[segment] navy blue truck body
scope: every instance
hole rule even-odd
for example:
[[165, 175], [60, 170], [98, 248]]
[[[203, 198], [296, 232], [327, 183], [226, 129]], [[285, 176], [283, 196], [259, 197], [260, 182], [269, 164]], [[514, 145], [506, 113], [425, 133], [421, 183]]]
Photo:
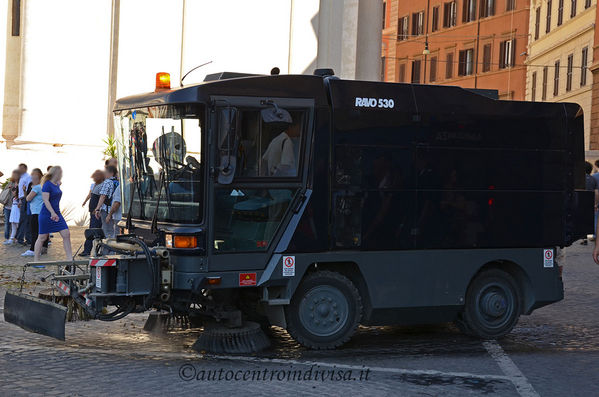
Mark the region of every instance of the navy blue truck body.
[[[132, 131], [142, 113], [148, 120], [164, 109], [170, 119], [198, 119], [201, 127], [201, 149], [193, 166], [165, 182], [165, 196], [140, 198], [132, 183], [122, 182], [125, 215], [121, 225], [151, 245], [168, 247], [172, 277], [168, 282], [169, 295], [160, 304], [176, 307], [183, 297], [208, 291], [243, 308], [248, 301], [259, 308], [251, 313], [267, 317], [271, 323], [288, 328], [301, 343], [314, 348], [334, 348], [349, 338], [356, 324], [407, 324], [457, 321], [465, 331], [482, 336], [500, 336], [513, 327], [515, 317], [564, 298], [560, 266], [555, 258], [559, 249], [593, 232], [593, 194], [585, 191], [582, 111], [577, 104], [501, 101], [456, 87], [351, 81], [319, 76], [247, 76], [211, 80], [199, 85], [124, 98], [116, 102], [115, 114], [125, 127], [117, 133], [124, 148], [120, 156], [121, 174], [135, 175]], [[274, 103], [300, 122], [301, 134], [294, 142], [295, 171], [292, 175], [268, 177], [263, 169], [264, 149], [273, 136], [259, 114]], [[309, 326], [304, 319], [314, 315], [308, 299], [334, 302], [337, 295], [343, 308], [339, 327]], [[194, 237], [195, 246], [182, 248], [173, 243], [176, 236]], [[476, 309], [489, 321], [485, 332], [476, 329]], [[185, 200], [194, 201], [193, 215], [176, 208]], [[231, 155], [236, 158], [232, 178], [220, 178], [230, 164]], [[320, 307], [324, 320], [334, 322], [326, 313], [334, 307]], [[193, 186], [177, 196], [175, 185]]]

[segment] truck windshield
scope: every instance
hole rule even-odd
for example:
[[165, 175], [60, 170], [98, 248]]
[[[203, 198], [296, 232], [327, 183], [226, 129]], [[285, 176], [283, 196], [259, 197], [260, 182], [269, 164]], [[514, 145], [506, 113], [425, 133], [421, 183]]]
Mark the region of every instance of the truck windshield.
[[118, 112], [115, 116], [115, 133], [117, 144], [120, 176], [123, 198], [123, 213], [128, 214], [130, 210], [133, 219], [152, 220], [156, 217], [157, 221], [162, 222], [193, 224], [201, 222], [203, 194], [201, 142], [204, 110], [203, 105], [173, 105], [148, 107]]

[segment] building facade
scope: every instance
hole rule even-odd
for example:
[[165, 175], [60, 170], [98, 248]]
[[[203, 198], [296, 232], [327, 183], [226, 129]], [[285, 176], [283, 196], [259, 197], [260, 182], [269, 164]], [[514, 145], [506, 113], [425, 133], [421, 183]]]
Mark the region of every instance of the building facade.
[[525, 98], [526, 73], [525, 58], [528, 43], [530, 0], [385, 0], [385, 18], [382, 36], [382, 75], [385, 81], [449, 85], [456, 85], [467, 88], [492, 89], [498, 90], [500, 98], [520, 100]]
[[4, 87], [0, 141], [0, 169], [6, 176], [20, 162], [44, 169], [49, 165], [62, 165], [64, 172], [62, 204], [70, 222], [83, 219], [87, 211], [80, 206], [89, 189], [90, 174], [103, 166], [104, 139], [111, 133], [113, 122], [111, 111], [115, 98], [154, 90], [155, 72], [170, 72], [173, 88], [178, 86], [179, 78], [196, 66], [212, 61], [190, 74], [184, 81], [185, 85], [201, 82], [206, 74], [224, 71], [268, 74], [275, 65], [284, 74], [310, 74], [318, 67], [332, 67], [338, 76], [351, 79], [378, 80], [380, 75], [380, 34], [383, 0], [230, 0], [208, 1], [166, 0], [99, 0], [91, 2], [76, 0], [0, 0], [0, 32], [6, 32], [0, 39], [0, 87]]
[[592, 76], [589, 70], [593, 59], [594, 33], [596, 14], [596, 0], [530, 0], [530, 34], [527, 60], [526, 58], [527, 72], [526, 100], [533, 101], [568, 102], [578, 103], [584, 110], [585, 148], [589, 149], [590, 145], [592, 86]]

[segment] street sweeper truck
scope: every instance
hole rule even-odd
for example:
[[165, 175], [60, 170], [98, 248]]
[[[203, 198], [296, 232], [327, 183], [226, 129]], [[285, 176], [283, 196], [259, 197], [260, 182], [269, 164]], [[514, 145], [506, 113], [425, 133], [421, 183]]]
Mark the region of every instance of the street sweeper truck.
[[[252, 75], [226, 72], [208, 76], [202, 84], [171, 89], [169, 74], [158, 73], [156, 91], [117, 100], [114, 110], [123, 211], [122, 233], [113, 239], [92, 228], [85, 235], [95, 243], [90, 261], [64, 263], [51, 279], [95, 320], [112, 321], [141, 310], [194, 318], [193, 324], [204, 328], [195, 348], [216, 352], [249, 352], [269, 346], [263, 327], [282, 326], [301, 345], [314, 349], [334, 349], [349, 341], [359, 325], [377, 325], [455, 322], [463, 332], [482, 338], [500, 338], [511, 331], [519, 317], [563, 298], [562, 265], [556, 258], [558, 250], [593, 232], [593, 192], [585, 191], [583, 116], [578, 104], [501, 101], [492, 92], [441, 86], [339, 80], [331, 70], [316, 70], [314, 75]], [[64, 339], [64, 307], [8, 291], [4, 311], [5, 319], [30, 330]]]

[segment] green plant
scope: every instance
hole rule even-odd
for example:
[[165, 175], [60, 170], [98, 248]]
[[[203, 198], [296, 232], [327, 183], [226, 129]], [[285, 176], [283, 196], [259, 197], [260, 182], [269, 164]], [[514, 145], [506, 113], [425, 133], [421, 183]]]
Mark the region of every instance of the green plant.
[[89, 224], [89, 220], [90, 216], [89, 212], [85, 212], [83, 215], [78, 218], [74, 219], [74, 222], [76, 226], [86, 226]]
[[117, 141], [113, 136], [109, 136], [103, 140], [104, 144], [106, 145], [104, 150], [103, 153], [105, 157], [105, 159], [112, 158], [116, 158], [117, 156]]

